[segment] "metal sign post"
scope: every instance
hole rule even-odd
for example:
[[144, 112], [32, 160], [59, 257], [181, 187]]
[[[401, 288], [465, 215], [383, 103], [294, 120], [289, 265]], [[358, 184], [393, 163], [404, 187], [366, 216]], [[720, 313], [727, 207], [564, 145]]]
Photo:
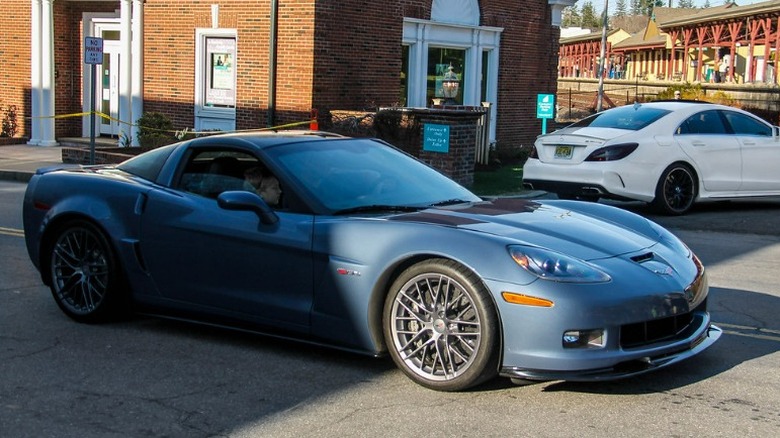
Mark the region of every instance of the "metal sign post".
[[84, 49], [85, 59], [85, 64], [91, 65], [91, 76], [90, 107], [90, 156], [89, 161], [90, 165], [95, 165], [95, 103], [96, 97], [95, 95], [98, 65], [102, 65], [103, 61], [103, 39], [94, 37], [85, 37]]

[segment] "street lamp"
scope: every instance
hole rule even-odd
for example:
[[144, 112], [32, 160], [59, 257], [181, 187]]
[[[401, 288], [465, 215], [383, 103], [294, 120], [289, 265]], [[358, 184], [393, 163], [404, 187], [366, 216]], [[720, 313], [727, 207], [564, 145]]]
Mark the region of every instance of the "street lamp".
[[457, 75], [454, 71], [454, 67], [450, 64], [447, 71], [444, 76], [442, 83], [442, 89], [445, 99], [445, 105], [452, 105], [456, 104], [455, 98], [457, 97], [459, 89], [459, 80]]

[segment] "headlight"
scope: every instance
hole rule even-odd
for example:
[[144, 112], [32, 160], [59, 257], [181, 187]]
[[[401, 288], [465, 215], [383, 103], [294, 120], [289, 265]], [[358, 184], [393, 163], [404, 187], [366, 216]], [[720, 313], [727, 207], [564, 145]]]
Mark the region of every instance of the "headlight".
[[609, 275], [584, 261], [553, 251], [536, 247], [513, 245], [508, 248], [511, 256], [517, 264], [530, 273], [542, 279], [561, 282], [580, 283], [594, 283], [611, 281]]

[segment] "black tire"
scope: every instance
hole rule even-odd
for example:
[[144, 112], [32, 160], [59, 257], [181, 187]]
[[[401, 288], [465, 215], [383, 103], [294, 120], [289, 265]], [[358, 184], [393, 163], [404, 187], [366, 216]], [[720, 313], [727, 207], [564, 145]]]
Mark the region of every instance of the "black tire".
[[48, 266], [51, 277], [51, 291], [56, 303], [65, 314], [76, 321], [87, 323], [105, 322], [115, 318], [125, 311], [128, 296], [121, 277], [115, 253], [104, 234], [98, 227], [87, 221], [79, 220], [67, 223], [58, 230], [46, 252], [49, 262]]
[[669, 166], [662, 174], [658, 182], [655, 193], [655, 197], [651, 204], [656, 210], [663, 214], [670, 215], [682, 215], [689, 211], [698, 195], [697, 178], [693, 170], [685, 164], [676, 163]]
[[474, 273], [465, 269], [453, 261], [442, 259], [432, 259], [413, 265], [402, 273], [393, 284], [386, 299], [383, 315], [384, 336], [391, 356], [398, 367], [411, 379], [421, 385], [435, 390], [448, 391], [458, 391], [468, 389], [497, 376], [500, 344], [498, 318], [494, 303], [485, 287]]

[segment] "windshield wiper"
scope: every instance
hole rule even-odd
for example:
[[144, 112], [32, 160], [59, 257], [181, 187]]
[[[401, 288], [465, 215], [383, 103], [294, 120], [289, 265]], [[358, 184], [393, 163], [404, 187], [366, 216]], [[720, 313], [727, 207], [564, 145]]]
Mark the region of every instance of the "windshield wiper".
[[348, 208], [336, 211], [332, 215], [340, 215], [356, 213], [377, 212], [414, 212], [428, 207], [423, 207], [403, 205], [394, 205], [374, 204], [372, 205], [367, 205]]

